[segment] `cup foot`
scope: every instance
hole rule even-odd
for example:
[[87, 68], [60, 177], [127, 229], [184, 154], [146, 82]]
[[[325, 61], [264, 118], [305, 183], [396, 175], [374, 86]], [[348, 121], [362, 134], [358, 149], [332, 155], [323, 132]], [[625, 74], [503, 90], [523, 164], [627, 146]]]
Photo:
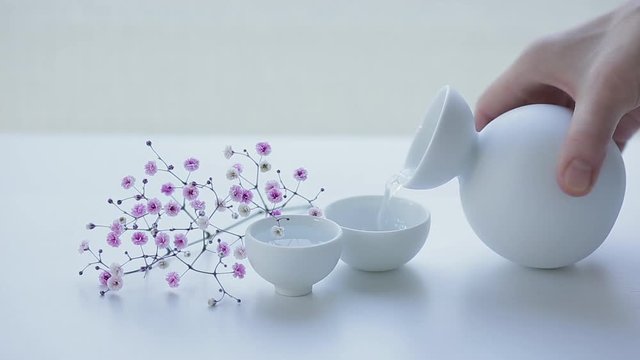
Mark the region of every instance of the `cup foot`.
[[293, 297], [297, 297], [307, 295], [311, 293], [312, 291], [312, 286], [304, 287], [291, 288], [287, 288], [275, 286], [275, 291], [279, 294], [284, 296]]

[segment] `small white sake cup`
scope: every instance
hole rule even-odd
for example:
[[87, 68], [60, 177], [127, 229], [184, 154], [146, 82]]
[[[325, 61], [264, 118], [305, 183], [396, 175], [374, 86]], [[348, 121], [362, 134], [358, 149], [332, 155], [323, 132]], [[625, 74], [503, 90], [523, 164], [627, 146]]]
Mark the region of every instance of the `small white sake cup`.
[[248, 227], [245, 238], [248, 259], [255, 272], [263, 278], [274, 285], [277, 293], [286, 296], [302, 296], [311, 293], [313, 285], [326, 277], [335, 267], [340, 257], [342, 229], [335, 222], [322, 218], [305, 215], [291, 215], [283, 218], [280, 222], [280, 226], [284, 228], [284, 236], [278, 237], [272, 233], [272, 227], [277, 223], [272, 217], [259, 220]]
[[341, 259], [353, 268], [366, 271], [385, 271], [395, 269], [410, 261], [420, 250], [424, 245], [429, 232], [431, 220], [430, 212], [425, 207], [418, 203], [404, 198], [392, 197], [385, 212], [384, 225], [381, 231], [378, 225], [378, 212], [382, 204], [383, 196], [371, 195], [345, 198], [334, 202], [325, 208], [325, 216], [342, 226], [343, 234]]

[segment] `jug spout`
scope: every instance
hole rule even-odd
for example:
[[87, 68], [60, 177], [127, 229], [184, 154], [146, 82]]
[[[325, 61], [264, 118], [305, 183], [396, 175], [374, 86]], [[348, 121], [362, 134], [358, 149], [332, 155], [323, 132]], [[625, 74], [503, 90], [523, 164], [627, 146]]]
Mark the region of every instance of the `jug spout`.
[[403, 171], [403, 187], [411, 189], [428, 189], [437, 187], [464, 173], [473, 160], [478, 137], [475, 127], [473, 114], [463, 97], [455, 90], [449, 86], [444, 86], [438, 93], [429, 106], [421, 124], [418, 128], [406, 158]]

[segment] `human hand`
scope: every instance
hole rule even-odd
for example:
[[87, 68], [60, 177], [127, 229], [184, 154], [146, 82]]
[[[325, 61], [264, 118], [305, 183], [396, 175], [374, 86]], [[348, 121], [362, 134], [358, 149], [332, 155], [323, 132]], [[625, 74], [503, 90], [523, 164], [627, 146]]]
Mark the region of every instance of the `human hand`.
[[572, 121], [559, 158], [556, 171], [558, 183], [564, 192], [573, 196], [582, 196], [588, 194], [597, 178], [606, 153], [606, 146], [612, 137], [622, 151], [627, 142], [640, 127], [640, 1], [636, 0], [624, 4], [619, 8], [574, 29], [544, 38], [533, 44], [490, 86], [480, 98], [476, 107], [476, 127], [479, 131], [495, 118], [508, 110], [533, 103], [546, 103], [559, 105], [574, 109]]

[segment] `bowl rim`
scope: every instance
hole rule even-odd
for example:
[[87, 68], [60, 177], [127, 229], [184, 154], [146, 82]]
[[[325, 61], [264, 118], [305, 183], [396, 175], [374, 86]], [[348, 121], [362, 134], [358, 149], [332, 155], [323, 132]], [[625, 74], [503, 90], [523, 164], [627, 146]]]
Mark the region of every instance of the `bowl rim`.
[[258, 226], [258, 224], [269, 221], [276, 222], [272, 217], [264, 218], [251, 223], [247, 228], [245, 232], [245, 236], [246, 240], [252, 239], [256, 243], [266, 247], [281, 249], [290, 249], [294, 251], [297, 249], [307, 249], [325, 246], [327, 246], [339, 240], [343, 234], [343, 230], [341, 226], [335, 222], [327, 218], [301, 214], [293, 214], [289, 215], [284, 215], [278, 218], [283, 219], [289, 218], [298, 219], [302, 218], [314, 221], [324, 222], [334, 227], [337, 231], [336, 235], [329, 239], [316, 244], [300, 246], [288, 246], [272, 244], [261, 240], [250, 234], [254, 227]]
[[385, 195], [353, 195], [335, 200], [325, 207], [325, 217], [329, 220], [334, 221], [340, 228], [347, 230], [360, 233], [385, 234], [391, 234], [404, 232], [415, 229], [430, 223], [431, 219], [431, 213], [428, 208], [417, 202], [400, 196], [393, 196], [390, 201], [396, 200], [403, 201], [417, 206], [424, 211], [424, 219], [413, 226], [402, 229], [386, 230], [366, 230], [353, 228], [341, 225], [336, 221], [329, 218], [330, 210], [332, 206], [336, 206], [337, 203], [345, 201], [352, 201], [357, 199], [370, 198], [383, 198]]

